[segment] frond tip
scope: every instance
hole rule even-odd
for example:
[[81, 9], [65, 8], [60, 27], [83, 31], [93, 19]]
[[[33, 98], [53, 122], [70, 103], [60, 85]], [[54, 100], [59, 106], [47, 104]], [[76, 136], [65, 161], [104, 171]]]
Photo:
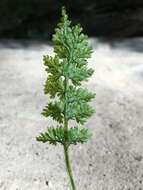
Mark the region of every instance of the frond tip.
[[68, 135], [66, 136], [69, 138], [65, 138], [65, 129], [63, 127], [59, 127], [55, 128], [51, 127], [47, 129], [47, 132], [39, 134], [41, 135], [35, 138], [37, 139], [35, 140], [39, 141], [44, 142], [42, 143], [49, 142], [51, 144], [56, 145], [57, 143], [70, 145], [72, 144], [76, 145], [78, 143], [82, 143], [80, 144], [86, 143], [91, 136], [91, 135], [88, 130], [88, 129], [81, 128], [83, 129], [81, 129], [77, 127], [70, 128], [67, 132]]

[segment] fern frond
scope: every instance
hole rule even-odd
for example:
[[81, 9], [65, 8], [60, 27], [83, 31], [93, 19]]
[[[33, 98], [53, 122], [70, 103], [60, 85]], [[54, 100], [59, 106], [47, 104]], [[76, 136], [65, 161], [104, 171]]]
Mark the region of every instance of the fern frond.
[[78, 143], [86, 143], [91, 136], [91, 135], [88, 130], [88, 129], [76, 127], [68, 129], [68, 131], [66, 131], [67, 137], [66, 139], [65, 136], [65, 130], [62, 126], [54, 128], [52, 127], [48, 128], [46, 132], [45, 133], [41, 133], [40, 136], [39, 136], [35, 139], [38, 141], [44, 142], [42, 143], [49, 142], [51, 144], [56, 145], [58, 143], [65, 145], [64, 144], [68, 145], [68, 146], [72, 144], [76, 145]]

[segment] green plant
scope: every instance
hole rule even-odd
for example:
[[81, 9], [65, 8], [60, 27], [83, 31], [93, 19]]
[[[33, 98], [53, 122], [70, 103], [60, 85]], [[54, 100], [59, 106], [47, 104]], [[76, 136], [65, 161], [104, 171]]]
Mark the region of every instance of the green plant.
[[[72, 190], [76, 190], [76, 186], [74, 180], [71, 168], [69, 157], [69, 148], [71, 144], [75, 145], [78, 143], [85, 143], [89, 139], [91, 135], [88, 130], [79, 126], [84, 124], [89, 117], [94, 113], [94, 109], [88, 104], [96, 95], [92, 93], [85, 89], [80, 87], [82, 81], [87, 81], [89, 77], [94, 73], [93, 69], [87, 67], [87, 59], [91, 57], [92, 50], [88, 43], [88, 37], [82, 33], [82, 29], [79, 25], [71, 26], [71, 22], [69, 21], [68, 17], [64, 8], [63, 7], [61, 21], [58, 25], [53, 36], [54, 50], [55, 54], [54, 57], [48, 56], [44, 56], [44, 63], [48, 76], [44, 88], [44, 93], [50, 95], [51, 100], [43, 110], [42, 114], [46, 117], [51, 117], [58, 122], [57, 127], [49, 127], [45, 133], [41, 133], [36, 139], [44, 143], [47, 142], [54, 145], [60, 143], [64, 148], [65, 163], [69, 177]], [[69, 120], [76, 120], [77, 126], [73, 127], [69, 127]]]

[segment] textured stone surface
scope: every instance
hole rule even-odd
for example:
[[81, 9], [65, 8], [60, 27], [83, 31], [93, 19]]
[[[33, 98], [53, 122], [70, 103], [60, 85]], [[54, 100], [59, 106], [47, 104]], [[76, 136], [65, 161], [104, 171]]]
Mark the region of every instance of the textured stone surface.
[[[87, 85], [88, 88], [96, 92], [97, 96], [92, 104], [98, 112], [86, 123], [85, 127], [89, 127], [93, 134], [92, 140], [85, 145], [81, 145], [71, 148], [72, 163], [79, 190], [143, 190], [143, 98], [143, 90], [142, 86], [143, 80], [143, 67], [142, 63], [143, 57], [143, 47], [141, 46], [143, 39], [135, 39], [131, 41], [126, 41], [109, 45], [105, 43], [101, 43], [96, 40], [91, 40], [91, 43], [95, 50], [89, 63], [96, 71], [94, 75]], [[43, 84], [46, 77], [42, 63], [42, 55], [51, 53], [53, 48], [49, 45], [35, 42], [27, 43], [20, 43], [4, 41], [0, 43], [0, 90], [0, 135], [0, 190], [66, 190], [68, 189], [63, 158], [63, 151], [61, 147], [56, 147], [46, 144], [42, 144], [35, 141], [35, 136], [52, 124], [52, 121], [46, 119], [39, 114], [47, 101], [47, 97], [43, 93]]]

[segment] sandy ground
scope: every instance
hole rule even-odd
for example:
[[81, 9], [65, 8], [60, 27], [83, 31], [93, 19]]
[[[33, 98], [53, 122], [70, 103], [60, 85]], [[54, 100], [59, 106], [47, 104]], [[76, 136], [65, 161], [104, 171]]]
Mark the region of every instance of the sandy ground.
[[[89, 61], [90, 66], [95, 68], [95, 73], [91, 80], [85, 85], [97, 94], [96, 99], [91, 103], [95, 107], [97, 113], [86, 123], [85, 127], [89, 127], [93, 134], [91, 141], [85, 145], [72, 146], [71, 151], [72, 163], [78, 187], [78, 190], [143, 190], [143, 39], [134, 39], [130, 41], [127, 40], [119, 43], [108, 44], [92, 39], [91, 43], [95, 50], [92, 57]], [[46, 76], [42, 62], [42, 55], [52, 53], [52, 47], [47, 44], [35, 42], [15, 42], [1, 41], [0, 46], [0, 190], [69, 190], [67, 180], [63, 158], [63, 150], [61, 146], [54, 147], [50, 145], [36, 142], [35, 137], [48, 126], [52, 124], [52, 120], [47, 120], [40, 114], [47, 101], [47, 97], [43, 93], [43, 86]]]

